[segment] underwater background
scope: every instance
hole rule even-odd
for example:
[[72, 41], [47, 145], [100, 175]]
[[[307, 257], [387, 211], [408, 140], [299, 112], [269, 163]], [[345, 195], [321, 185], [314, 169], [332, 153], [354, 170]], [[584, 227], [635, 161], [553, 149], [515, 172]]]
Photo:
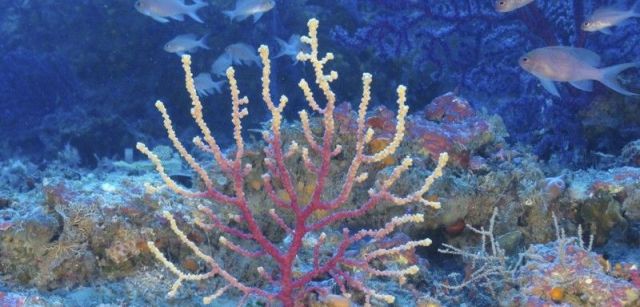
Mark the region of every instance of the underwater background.
[[[640, 135], [640, 31], [640, 1], [543, 0], [214, 0], [118, 0], [106, 1], [0, 0], [0, 306], [204, 306], [202, 298], [224, 288], [210, 305], [385, 306], [640, 306]], [[335, 220], [299, 237], [300, 249], [290, 264], [294, 278], [317, 272], [289, 298], [242, 290], [221, 276], [185, 282], [169, 297], [176, 274], [161, 261], [156, 250], [187, 274], [210, 273], [212, 264], [196, 254], [170, 225], [173, 218], [188, 239], [246, 285], [268, 293], [284, 293], [283, 260], [270, 254], [263, 244], [272, 244], [284, 252], [296, 245], [298, 212], [288, 213], [275, 200], [325, 208], [305, 217], [310, 226], [358, 207], [386, 191], [386, 182], [395, 182], [388, 192], [401, 196], [423, 191], [403, 206], [389, 197], [359, 213]], [[223, 154], [230, 158], [240, 151], [234, 123], [235, 107], [247, 107], [248, 115], [242, 118], [244, 155], [229, 174], [209, 142], [201, 152], [190, 140], [206, 133], [195, 123], [181, 56], [189, 54], [194, 86], [203, 105], [203, 116]], [[293, 183], [288, 187], [285, 173], [269, 163], [280, 156], [273, 143], [275, 115], [263, 98], [263, 60], [256, 51], [261, 44], [270, 49], [270, 96], [289, 98], [282, 112], [282, 146], [286, 152], [291, 142], [309, 147], [311, 160], [300, 150], [282, 154]], [[334, 53], [323, 72], [338, 71], [338, 79], [329, 83], [336, 97], [334, 110], [314, 108], [298, 81], [307, 79], [320, 107], [326, 106], [326, 93], [315, 77], [314, 62], [296, 55], [310, 52], [308, 20], [320, 20], [317, 36], [321, 55]], [[364, 72], [373, 75], [366, 126], [376, 132], [365, 144], [362, 161], [388, 149], [392, 154], [362, 166], [363, 180], [348, 175], [365, 132], [358, 130]], [[223, 194], [238, 197], [238, 175], [247, 205], [268, 243], [261, 242], [243, 212], [213, 196], [177, 194], [162, 175], [188, 191], [211, 191], [210, 183]], [[420, 222], [398, 225], [393, 233], [354, 241], [340, 254], [341, 243], [363, 230], [385, 228], [395, 216], [425, 215]], [[209, 174], [204, 177], [167, 136], [166, 122], [156, 108], [156, 99], [163, 102], [177, 137]], [[329, 130], [343, 150], [325, 155], [308, 142], [307, 128], [319, 143]], [[233, 104], [226, 68], [233, 65], [241, 97], [247, 95], [249, 104]], [[356, 185], [341, 206], [323, 207], [323, 199], [338, 198], [348, 182]], [[420, 189], [425, 178], [436, 173], [443, 153], [448, 153], [448, 162], [429, 190]], [[413, 157], [413, 167], [397, 180], [388, 181], [405, 156]], [[398, 99], [400, 85], [406, 86], [407, 116], [402, 119]], [[165, 164], [161, 172], [137, 143], [142, 142]], [[323, 272], [318, 262], [336, 258], [339, 266]], [[329, 155], [333, 161], [324, 173], [306, 162], [321, 164]], [[370, 262], [365, 255], [404, 246]], [[237, 234], [234, 243], [222, 243], [221, 233]], [[329, 112], [335, 120], [335, 132], [323, 120]], [[300, 123], [300, 110], [308, 111], [311, 123]], [[404, 267], [420, 268], [418, 273], [398, 275]], [[215, 227], [200, 227], [207, 217]], [[413, 244], [429, 237], [432, 244]], [[239, 170], [246, 163], [253, 165], [250, 171]], [[247, 241], [236, 229], [251, 236]], [[380, 292], [395, 297], [390, 302]]]

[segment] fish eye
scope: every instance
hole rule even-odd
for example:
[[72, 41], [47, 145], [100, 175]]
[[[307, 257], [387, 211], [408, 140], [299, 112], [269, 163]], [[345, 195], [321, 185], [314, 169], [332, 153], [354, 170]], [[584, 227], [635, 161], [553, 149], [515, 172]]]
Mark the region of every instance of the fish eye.
[[499, 0], [498, 5], [503, 6], [505, 5], [505, 1], [500, 1]]
[[528, 60], [528, 58], [526, 57], [524, 57], [520, 60], [523, 62], [527, 62]]

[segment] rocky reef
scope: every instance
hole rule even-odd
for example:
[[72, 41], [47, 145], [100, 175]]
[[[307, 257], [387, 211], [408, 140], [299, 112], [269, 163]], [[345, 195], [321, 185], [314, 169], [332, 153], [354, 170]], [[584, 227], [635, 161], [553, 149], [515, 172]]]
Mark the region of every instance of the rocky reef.
[[[621, 305], [637, 303], [638, 283], [637, 257], [631, 252], [639, 249], [640, 198], [637, 194], [639, 171], [632, 144], [610, 169], [550, 172], [548, 167], [524, 148], [512, 147], [504, 141], [505, 129], [499, 117], [486, 115], [473, 109], [464, 97], [449, 92], [409, 116], [408, 141], [398, 149], [398, 155], [412, 153], [417, 168], [401, 179], [393, 192], [409, 192], [433, 165], [433, 157], [444, 150], [451, 153], [452, 162], [441, 181], [435, 184], [430, 194], [443, 204], [441, 209], [433, 210], [421, 206], [407, 207], [388, 206], [342, 225], [352, 231], [382, 226], [389, 217], [408, 212], [425, 213], [425, 222], [403, 230], [405, 234], [389, 239], [398, 243], [430, 236], [436, 246], [408, 251], [394, 261], [422, 266], [423, 274], [406, 280], [410, 287], [399, 288], [380, 279], [375, 282], [398, 296], [400, 302], [440, 302], [444, 304], [462, 302], [466, 290], [448, 290], [441, 285], [455, 282], [443, 277], [454, 272], [473, 274], [473, 268], [458, 270], [466, 265], [462, 258], [452, 258], [435, 252], [443, 243], [473, 250], [482, 243], [479, 236], [464, 225], [489, 226], [494, 208], [500, 209], [493, 230], [506, 258], [518, 259], [519, 251], [528, 250], [526, 261], [515, 268], [515, 281], [493, 276], [502, 284], [518, 284], [482, 298], [489, 302], [509, 294], [536, 305], [554, 302], [564, 304], [613, 302], [600, 292], [605, 284], [611, 292], [620, 291], [626, 296], [616, 296]], [[91, 302], [141, 304], [162, 304], [170, 278], [154, 260], [145, 242], [150, 240], [185, 270], [196, 273], [204, 269], [203, 264], [181, 245], [161, 216], [161, 210], [171, 210], [180, 228], [186, 230], [188, 238], [223, 261], [230, 271], [259, 284], [260, 274], [245, 270], [250, 264], [222, 247], [193, 223], [192, 212], [200, 200], [179, 201], [167, 190], [150, 195], [143, 182], [158, 181], [152, 165], [145, 161], [105, 161], [94, 171], [59, 172], [67, 160], [61, 158], [47, 169], [40, 170], [16, 161], [5, 161], [0, 165], [2, 184], [0, 215], [0, 265], [2, 284], [13, 289], [2, 294], [2, 303], [21, 302], [26, 305], [84, 302], [91, 296]], [[258, 174], [264, 167], [264, 152], [257, 151], [261, 141], [247, 143], [247, 155], [254, 167], [247, 180], [248, 198], [258, 211], [265, 200]], [[382, 106], [367, 114], [367, 123], [376, 130], [378, 137], [369, 144], [367, 151], [373, 153], [389, 142], [384, 133], [392, 133], [396, 119]], [[168, 161], [167, 174], [186, 187], [202, 185], [181, 163], [168, 147], [159, 147], [153, 151]], [[347, 103], [337, 108], [337, 139], [344, 144], [352, 144], [355, 114]], [[198, 284], [184, 288], [171, 302], [178, 304], [199, 304], [198, 298], [211, 284]], [[266, 212], [259, 222], [273, 241], [286, 242], [286, 238]], [[592, 283], [546, 278], [558, 269], [590, 276]], [[305, 139], [298, 122], [283, 123], [283, 137], [286, 142]], [[340, 182], [344, 165], [351, 160], [346, 147], [331, 171], [332, 182]], [[382, 160], [366, 169], [377, 178], [387, 176], [392, 161]], [[295, 186], [301, 197], [310, 197], [314, 180], [300, 180]], [[557, 237], [552, 215], [556, 215], [567, 234], [577, 234], [580, 224], [581, 236]], [[231, 187], [214, 165], [210, 177], [225, 190]], [[229, 225], [235, 225], [233, 212], [218, 212], [227, 218]], [[593, 250], [579, 244], [579, 240], [589, 241], [591, 235], [593, 239]], [[310, 118], [312, 130], [319, 129], [319, 118]], [[352, 201], [367, 197], [366, 193], [355, 193]], [[56, 295], [60, 289], [71, 289], [64, 295]], [[230, 294], [222, 302], [236, 299]], [[362, 297], [354, 296], [352, 300], [356, 304]], [[326, 244], [339, 244], [331, 239]]]

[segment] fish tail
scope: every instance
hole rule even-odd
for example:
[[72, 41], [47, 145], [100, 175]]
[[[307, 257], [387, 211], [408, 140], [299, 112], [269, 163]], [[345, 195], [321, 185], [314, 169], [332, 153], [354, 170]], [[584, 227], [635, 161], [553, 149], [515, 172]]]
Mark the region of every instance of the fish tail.
[[198, 46], [204, 49], [210, 49], [210, 48], [206, 43], [206, 41], [208, 37], [210, 34], [205, 34], [198, 42]]
[[275, 56], [273, 57], [274, 59], [277, 58], [284, 56], [285, 54], [286, 49], [288, 45], [285, 41], [277, 37], [275, 37], [275, 39], [279, 45], [279, 53]]
[[277, 37], [275, 37], [276, 42], [278, 43], [281, 48], [285, 48], [288, 44], [287, 42]]
[[225, 10], [227, 11], [223, 11], [223, 14], [230, 18], [231, 21], [237, 21], [239, 22], [245, 20], [249, 15], [238, 13], [234, 10], [233, 11], [229, 10]]
[[208, 4], [199, 0], [194, 0], [194, 4], [188, 6], [188, 9], [186, 14], [192, 18], [194, 20], [200, 23], [204, 23], [202, 19], [197, 15], [197, 11], [202, 8], [208, 6]]
[[629, 63], [619, 64], [603, 68], [600, 70], [601, 74], [599, 81], [611, 89], [623, 95], [629, 96], [634, 95], [640, 95], [627, 90], [621, 86], [617, 79], [618, 74], [625, 70], [635, 67], [640, 67], [640, 62], [631, 62]]
[[230, 18], [231, 21], [235, 21], [233, 20], [237, 17], [236, 16], [235, 10], [224, 10], [226, 11], [221, 12], [225, 15]]

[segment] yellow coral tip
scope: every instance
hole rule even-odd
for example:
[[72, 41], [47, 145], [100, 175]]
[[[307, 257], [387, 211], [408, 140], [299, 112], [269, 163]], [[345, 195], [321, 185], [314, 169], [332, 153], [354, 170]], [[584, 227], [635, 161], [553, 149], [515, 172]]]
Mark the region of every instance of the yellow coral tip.
[[390, 295], [385, 295], [382, 297], [384, 301], [385, 301], [389, 304], [390, 304], [394, 303], [395, 299], [396, 298]]
[[416, 274], [420, 271], [419, 270], [418, 266], [412, 266], [410, 267], [406, 270], [406, 272], [407, 274], [412, 275]]

